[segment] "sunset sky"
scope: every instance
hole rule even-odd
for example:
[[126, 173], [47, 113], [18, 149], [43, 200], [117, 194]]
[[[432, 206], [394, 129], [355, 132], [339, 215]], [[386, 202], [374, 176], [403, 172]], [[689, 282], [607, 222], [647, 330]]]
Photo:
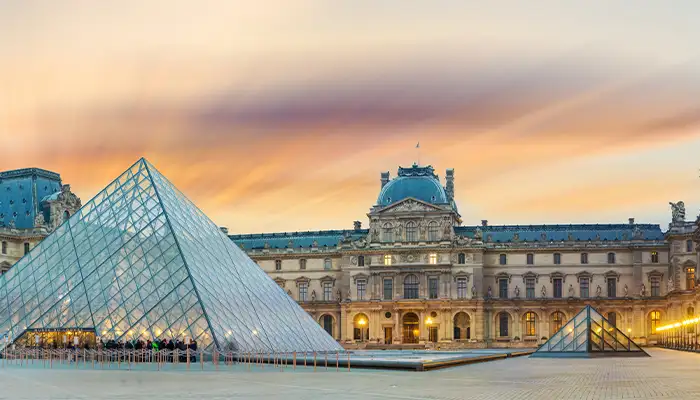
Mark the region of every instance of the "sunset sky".
[[487, 218], [491, 224], [625, 223], [629, 217], [666, 227], [670, 219], [669, 201], [685, 200], [688, 219], [695, 219], [700, 207], [700, 23], [700, 1], [652, 1], [440, 1], [384, 0], [322, 1], [303, 0], [227, 1], [28, 1], [0, 1], [0, 170], [35, 167], [56, 171], [85, 202], [142, 155], [150, 161], [217, 223], [236, 233], [352, 228], [352, 220], [363, 220], [378, 196], [381, 170], [392, 172], [417, 160], [416, 143], [421, 142], [420, 162], [433, 165], [443, 179], [445, 168], [455, 168], [456, 199], [465, 225], [474, 225]]

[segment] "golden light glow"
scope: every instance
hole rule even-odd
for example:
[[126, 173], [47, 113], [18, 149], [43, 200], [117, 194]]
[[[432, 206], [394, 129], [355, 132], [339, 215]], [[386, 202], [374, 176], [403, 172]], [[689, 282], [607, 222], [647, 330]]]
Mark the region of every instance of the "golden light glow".
[[254, 335], [258, 335], [258, 331], [257, 330], [253, 330], [252, 333]]
[[573, 328], [571, 326], [569, 329], [569, 332], [573, 332]]
[[419, 330], [417, 329], [416, 328], [413, 332], [415, 336], [416, 334], [416, 337], [419, 333]]
[[362, 319], [361, 318], [358, 322], [359, 325], [364, 326], [366, 324], [366, 320]]
[[631, 333], [631, 328], [628, 328], [627, 331], [629, 333]]
[[427, 318], [426, 323], [427, 325], [431, 325], [433, 322], [431, 318], [429, 318], [431, 317]]
[[694, 318], [688, 319], [681, 322], [678, 322], [662, 326], [661, 327], [657, 327], [655, 331], [658, 332], [670, 329], [677, 328], [682, 327], [680, 326], [692, 325], [700, 323], [700, 317], [696, 317]]

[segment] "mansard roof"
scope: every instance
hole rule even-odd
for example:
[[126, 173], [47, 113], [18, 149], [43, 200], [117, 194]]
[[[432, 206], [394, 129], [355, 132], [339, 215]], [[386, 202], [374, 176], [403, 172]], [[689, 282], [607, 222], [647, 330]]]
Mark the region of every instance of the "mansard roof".
[[264, 249], [266, 242], [271, 249], [280, 249], [288, 247], [291, 240], [293, 248], [309, 248], [313, 246], [315, 241], [317, 247], [321, 248], [326, 247], [335, 247], [344, 237], [349, 236], [353, 241], [368, 235], [369, 229], [361, 229], [359, 230], [334, 230], [293, 232], [271, 233], [228, 235], [239, 247], [242, 243], [244, 250], [259, 249]]
[[28, 168], [16, 170], [0, 172], [0, 226], [8, 226], [13, 225], [19, 229], [26, 229], [33, 228], [36, 216], [40, 209], [40, 201], [47, 196], [61, 191], [61, 179], [59, 174], [38, 168]]
[[472, 238], [477, 228], [481, 229], [483, 240], [487, 241], [489, 234], [492, 242], [522, 242], [573, 241], [601, 240], [602, 241], [631, 240], [635, 239], [635, 229], [638, 233], [640, 239], [664, 241], [664, 234], [661, 229], [660, 225], [648, 224], [548, 224], [538, 225], [465, 226], [455, 227], [456, 234]]

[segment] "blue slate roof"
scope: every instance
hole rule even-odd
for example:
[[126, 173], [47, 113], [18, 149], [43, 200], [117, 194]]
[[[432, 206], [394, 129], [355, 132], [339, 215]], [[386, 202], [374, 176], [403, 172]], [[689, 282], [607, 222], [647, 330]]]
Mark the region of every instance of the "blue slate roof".
[[329, 247], [327, 248], [335, 247], [345, 236], [349, 236], [352, 240], [356, 240], [367, 235], [370, 230], [364, 229], [360, 230], [338, 230], [316, 231], [292, 232], [251, 234], [229, 235], [230, 239], [240, 246], [242, 243], [245, 250], [258, 249], [264, 249], [266, 241], [271, 249], [283, 249], [288, 247], [290, 239], [294, 248], [310, 248], [315, 240], [319, 248]]
[[399, 168], [398, 176], [386, 184], [381, 190], [377, 201], [377, 205], [386, 206], [410, 197], [429, 203], [436, 204], [448, 204], [447, 194], [441, 185], [438, 177], [431, 166], [421, 167], [415, 164], [410, 168]]
[[[514, 225], [492, 226], [478, 226], [482, 231], [483, 240], [486, 241], [488, 235], [491, 235], [491, 242], [519, 242], [526, 241], [530, 242], [541, 241], [568, 241], [570, 234], [574, 241], [599, 240], [605, 241], [626, 240], [632, 240], [634, 235], [634, 228], [639, 229], [643, 234], [643, 240], [664, 240], [664, 234], [659, 225], [649, 224], [568, 224], [554, 225]], [[477, 226], [463, 226], [454, 228], [457, 234], [472, 238]], [[518, 239], [514, 241], [514, 235], [518, 233]]]
[[[59, 174], [37, 168], [29, 168], [4, 172], [0, 172], [0, 225], [8, 226], [13, 220], [16, 228], [23, 229], [33, 228], [36, 214], [41, 208], [40, 203], [42, 199], [54, 193], [61, 191], [61, 179]], [[48, 216], [44, 215], [45, 219], [48, 220]]]

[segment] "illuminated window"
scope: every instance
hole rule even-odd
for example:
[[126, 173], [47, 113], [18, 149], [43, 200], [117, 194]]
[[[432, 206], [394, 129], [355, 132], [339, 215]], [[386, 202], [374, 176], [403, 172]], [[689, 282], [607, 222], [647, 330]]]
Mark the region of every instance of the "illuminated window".
[[436, 263], [437, 265], [437, 254], [433, 253], [429, 255], [429, 264], [435, 265]]
[[617, 317], [617, 313], [613, 311], [612, 312], [608, 312], [606, 318], [610, 324], [614, 327], [616, 327]]
[[649, 313], [650, 325], [650, 333], [655, 333], [656, 328], [660, 326], [661, 319], [660, 312], [661, 311], [652, 311]]
[[280, 271], [282, 268], [282, 260], [275, 260], [275, 270]]
[[384, 265], [390, 266], [391, 264], [392, 266], [392, 256], [390, 255], [384, 255]]
[[565, 315], [561, 312], [557, 311], [557, 312], [552, 313], [551, 317], [550, 332], [550, 336], [554, 334], [561, 329], [564, 324], [566, 323], [566, 319]]
[[528, 336], [536, 336], [536, 314], [533, 312], [527, 312], [525, 315], [525, 335]]
[[652, 251], [651, 254], [651, 262], [654, 263], [658, 263], [659, 261], [658, 252], [654, 251]]
[[554, 264], [561, 264], [561, 254], [559, 253], [554, 253], [553, 258]]
[[690, 267], [686, 269], [686, 289], [689, 290], [694, 289], [695, 287], [696, 280], [695, 275], [695, 269], [694, 267]]
[[588, 264], [588, 253], [582, 253], [580, 257], [580, 263], [583, 264]]

